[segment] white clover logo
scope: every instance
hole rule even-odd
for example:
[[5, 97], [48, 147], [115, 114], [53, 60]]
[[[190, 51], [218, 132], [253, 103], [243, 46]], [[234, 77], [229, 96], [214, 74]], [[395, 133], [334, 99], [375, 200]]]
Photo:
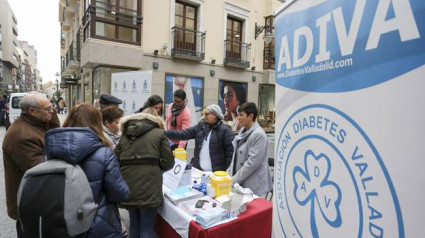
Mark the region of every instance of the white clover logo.
[[339, 207], [341, 202], [342, 195], [339, 186], [335, 183], [328, 180], [331, 169], [331, 164], [329, 158], [323, 153], [317, 156], [310, 150], [305, 152], [304, 161], [305, 170], [304, 170], [298, 166], [294, 168], [293, 177], [295, 185], [294, 190], [294, 196], [297, 202], [302, 206], [306, 206], [311, 201], [310, 223], [313, 237], [319, 237], [319, 233], [317, 229], [315, 212], [318, 208], [323, 217], [329, 225], [335, 228], [341, 226], [342, 221]]

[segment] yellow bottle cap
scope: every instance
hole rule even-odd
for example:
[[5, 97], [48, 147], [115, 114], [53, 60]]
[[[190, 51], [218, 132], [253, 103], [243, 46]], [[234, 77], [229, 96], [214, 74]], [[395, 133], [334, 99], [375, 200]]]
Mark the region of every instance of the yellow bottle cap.
[[173, 156], [180, 159], [184, 161], [186, 161], [187, 157], [187, 153], [186, 153], [185, 149], [181, 148], [176, 148], [173, 152]]
[[225, 171], [215, 171], [214, 174], [215, 176], [222, 177], [226, 176], [229, 174]]
[[182, 152], [186, 150], [183, 148], [177, 148], [173, 151], [176, 152]]

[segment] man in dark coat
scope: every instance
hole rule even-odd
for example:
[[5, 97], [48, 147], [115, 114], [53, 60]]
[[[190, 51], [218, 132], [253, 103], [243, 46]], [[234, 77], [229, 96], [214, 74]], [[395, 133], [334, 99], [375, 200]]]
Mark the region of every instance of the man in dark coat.
[[20, 102], [20, 107], [22, 112], [19, 118], [11, 125], [4, 138], [2, 147], [3, 151], [3, 157], [5, 178], [6, 198], [7, 211], [10, 218], [17, 220], [17, 228], [18, 238], [22, 237], [22, 233], [17, 206], [17, 192], [23, 175], [26, 171], [39, 163], [44, 154], [44, 136], [46, 131], [51, 128], [50, 122], [54, 113], [50, 100], [41, 93], [30, 93], [23, 97]]

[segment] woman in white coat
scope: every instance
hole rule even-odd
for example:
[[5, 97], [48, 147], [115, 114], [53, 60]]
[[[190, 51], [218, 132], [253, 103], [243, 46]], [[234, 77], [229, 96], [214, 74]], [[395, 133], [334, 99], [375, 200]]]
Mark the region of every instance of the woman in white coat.
[[239, 183], [242, 187], [251, 189], [253, 193], [259, 196], [263, 195], [272, 189], [273, 186], [271, 177], [268, 166], [267, 148], [268, 144], [267, 136], [256, 120], [258, 113], [256, 105], [250, 101], [240, 105], [238, 118], [239, 122], [243, 127], [233, 141], [234, 151], [233, 158], [228, 170], [229, 173], [232, 177], [232, 184]]

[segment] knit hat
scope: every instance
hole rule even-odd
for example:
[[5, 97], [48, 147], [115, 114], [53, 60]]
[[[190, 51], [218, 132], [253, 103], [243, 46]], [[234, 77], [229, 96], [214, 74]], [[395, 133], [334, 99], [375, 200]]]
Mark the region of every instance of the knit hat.
[[224, 118], [224, 116], [223, 116], [221, 108], [216, 104], [212, 104], [210, 105], [205, 108], [215, 115], [221, 120], [225, 119]]

